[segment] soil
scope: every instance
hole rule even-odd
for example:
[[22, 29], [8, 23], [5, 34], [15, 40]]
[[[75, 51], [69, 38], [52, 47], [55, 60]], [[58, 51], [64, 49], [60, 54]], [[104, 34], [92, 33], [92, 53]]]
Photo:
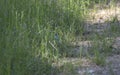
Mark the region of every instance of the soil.
[[[83, 62], [85, 66], [84, 66], [79, 67], [77, 71], [78, 73], [78, 75], [120, 75], [120, 37], [119, 35], [115, 37], [114, 36], [112, 40], [113, 40], [111, 47], [112, 45], [112, 55], [106, 57], [105, 62], [106, 60], [106, 64], [103, 66], [96, 65], [94, 62], [90, 62], [89, 64], [88, 61], [86, 65], [85, 65], [86, 61]], [[109, 29], [110, 31], [110, 28], [111, 24], [110, 26], [111, 21], [110, 17], [114, 17], [115, 18], [116, 16], [117, 20], [116, 22], [115, 20], [115, 24], [117, 22], [118, 27], [120, 27], [120, 8], [118, 7], [117, 6], [114, 10], [112, 9], [104, 9], [96, 11], [98, 12], [90, 13], [93, 17], [93, 20], [89, 21], [88, 22], [85, 27], [85, 31], [88, 32], [92, 33], [92, 34], [97, 33], [99, 35], [106, 34], [110, 34]], [[82, 44], [85, 48], [82, 50], [87, 51], [88, 51], [91, 46], [95, 46], [91, 44], [93, 43], [86, 41], [85, 40]], [[77, 44], [79, 45], [80, 46], [81, 46], [81, 42]], [[89, 35], [87, 37], [91, 35], [91, 34]], [[115, 34], [117, 34], [116, 32]], [[111, 35], [110, 37], [112, 37]], [[107, 30], [109, 31], [106, 31]]]

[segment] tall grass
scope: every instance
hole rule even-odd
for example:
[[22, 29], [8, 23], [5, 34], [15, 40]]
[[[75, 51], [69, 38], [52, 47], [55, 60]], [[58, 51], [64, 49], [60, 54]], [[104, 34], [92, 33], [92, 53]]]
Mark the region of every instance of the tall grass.
[[[66, 49], [66, 42], [71, 41], [73, 37], [77, 35], [81, 35], [84, 30], [84, 20], [86, 16], [87, 12], [87, 10], [91, 2], [90, 0], [7, 0], [1, 0], [0, 3], [0, 54], [0, 75], [52, 75], [56, 73], [53, 71], [57, 71], [52, 67], [52, 62], [55, 62], [60, 56], [64, 55], [64, 53]], [[55, 38], [57, 33], [57, 39]]]

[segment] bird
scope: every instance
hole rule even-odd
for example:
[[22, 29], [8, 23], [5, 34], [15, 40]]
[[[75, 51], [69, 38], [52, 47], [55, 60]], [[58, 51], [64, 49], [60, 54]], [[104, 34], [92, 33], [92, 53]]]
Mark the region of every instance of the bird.
[[58, 43], [60, 39], [59, 40], [59, 36], [58, 33], [55, 33], [54, 38]]

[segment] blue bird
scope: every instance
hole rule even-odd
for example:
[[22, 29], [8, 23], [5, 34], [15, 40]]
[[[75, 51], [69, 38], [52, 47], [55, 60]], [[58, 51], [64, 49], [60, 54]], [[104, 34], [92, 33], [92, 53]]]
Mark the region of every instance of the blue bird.
[[57, 42], [59, 42], [60, 38], [59, 40], [59, 36], [56, 32], [54, 36], [54, 37]]
[[56, 32], [54, 37], [56, 41], [59, 41], [59, 37], [57, 33]]

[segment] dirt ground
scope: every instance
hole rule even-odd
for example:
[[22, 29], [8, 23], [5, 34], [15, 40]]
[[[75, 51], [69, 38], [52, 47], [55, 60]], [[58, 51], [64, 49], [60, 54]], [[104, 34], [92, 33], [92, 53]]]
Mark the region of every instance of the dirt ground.
[[[87, 63], [86, 67], [85, 65], [84, 67], [83, 65], [82, 68], [78, 68], [78, 75], [120, 75], [120, 36], [118, 36], [113, 39], [112, 48], [113, 54], [111, 56], [107, 56], [105, 60], [106, 62], [105, 66], [99, 66], [94, 63], [90, 63], [92, 62], [88, 63], [88, 60]], [[118, 23], [117, 24], [119, 28], [120, 26], [120, 8], [118, 5], [118, 7], [110, 9], [105, 9], [99, 10], [95, 12], [93, 12], [89, 13], [93, 16], [93, 19], [91, 19], [87, 22], [89, 23], [85, 25], [87, 26], [85, 27], [87, 32], [96, 33], [98, 33], [98, 35], [105, 34], [105, 30], [109, 30], [106, 33], [108, 32], [109, 35], [110, 24], [111, 18], [112, 17], [116, 18]], [[84, 48], [89, 48], [85, 50], [87, 50], [89, 49], [90, 46], [91, 48], [90, 42], [84, 42], [83, 45], [87, 47]], [[84, 61], [83, 63], [85, 64], [86, 62]], [[87, 65], [88, 65], [89, 64], [89, 65], [88, 67]], [[117, 34], [116, 32], [115, 34]], [[90, 33], [89, 35], [91, 35]]]

